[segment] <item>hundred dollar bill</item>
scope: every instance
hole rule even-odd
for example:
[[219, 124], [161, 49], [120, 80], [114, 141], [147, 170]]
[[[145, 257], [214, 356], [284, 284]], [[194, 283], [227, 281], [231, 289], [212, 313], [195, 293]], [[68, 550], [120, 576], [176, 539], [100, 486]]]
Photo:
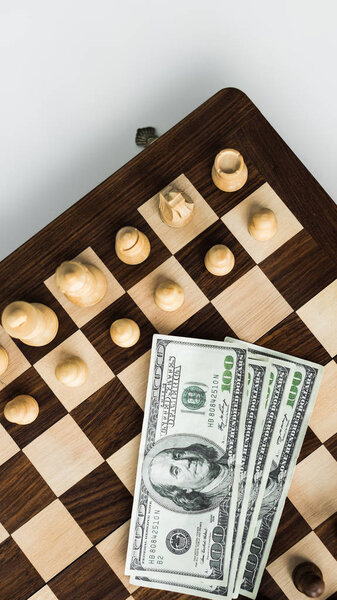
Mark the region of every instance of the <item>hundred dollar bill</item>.
[[132, 575], [152, 573], [190, 582], [208, 578], [216, 580], [216, 585], [227, 583], [240, 469], [245, 412], [247, 403], [245, 389], [247, 374], [246, 360], [247, 352], [245, 348], [231, 344], [169, 336], [155, 335], [153, 341], [146, 402], [126, 563], [126, 574]]
[[[246, 391], [248, 399], [248, 403], [245, 418], [242, 456], [240, 468], [240, 476], [238, 496], [235, 515], [233, 541], [238, 534], [238, 527], [241, 511], [245, 506], [246, 488], [250, 488], [253, 470], [252, 449], [255, 439], [260, 433], [265, 416], [268, 387], [269, 381], [270, 363], [269, 359], [260, 359], [253, 357], [248, 357], [248, 374]], [[134, 579], [135, 585], [141, 585], [174, 591], [181, 593], [189, 593], [206, 598], [213, 598], [220, 595], [224, 598], [227, 596], [228, 586], [217, 586], [215, 581], [206, 581], [190, 584], [186, 581], [177, 581], [177, 576], [173, 582], [170, 578], [159, 577], [159, 574], [151, 573], [146, 577], [139, 574]]]
[[254, 525], [253, 529], [247, 537], [240, 564], [235, 592], [240, 593], [250, 598], [255, 598], [268, 557], [281, 515], [294, 470], [317, 394], [323, 372], [323, 366], [251, 344], [247, 344], [250, 353], [287, 361], [294, 369], [289, 394], [285, 394], [275, 427], [270, 450], [267, 484], [260, 488], [260, 492], [256, 502], [252, 521]]

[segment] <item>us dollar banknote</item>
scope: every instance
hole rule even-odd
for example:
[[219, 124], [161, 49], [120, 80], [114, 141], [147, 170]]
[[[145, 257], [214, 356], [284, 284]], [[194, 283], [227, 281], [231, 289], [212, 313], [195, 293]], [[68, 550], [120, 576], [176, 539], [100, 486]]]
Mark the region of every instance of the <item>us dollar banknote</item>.
[[[248, 360], [248, 372], [246, 392], [248, 401], [245, 419], [243, 443], [238, 494], [234, 521], [233, 542], [237, 537], [239, 533], [239, 522], [242, 510], [245, 510], [247, 492], [250, 488], [252, 477], [254, 461], [253, 450], [254, 444], [259, 436], [265, 416], [267, 395], [270, 382], [269, 376], [270, 370], [270, 360], [265, 358], [260, 359], [250, 356]], [[229, 585], [217, 587], [214, 581], [205, 581], [198, 584], [184, 580], [184, 583], [177, 584], [177, 576], [174, 580], [174, 586], [171, 577], [165, 578], [154, 572], [145, 576], [139, 575], [131, 579], [135, 584], [172, 590], [181, 593], [189, 593], [207, 598], [213, 598], [219, 595], [226, 598]], [[232, 548], [230, 570], [232, 567], [234, 542]]]
[[253, 528], [248, 535], [241, 558], [235, 592], [240, 593], [250, 598], [256, 597], [262, 576], [281, 515], [293, 473], [317, 394], [323, 372], [323, 366], [274, 351], [268, 350], [252, 344], [247, 344], [250, 353], [267, 357], [271, 359], [278, 359], [286, 361], [293, 369], [290, 388], [284, 396], [281, 408], [276, 422], [269, 453], [267, 481], [260, 488], [259, 496], [256, 500], [252, 520]]
[[247, 405], [245, 387], [247, 378], [246, 349], [233, 344], [159, 335], [155, 335], [153, 339], [147, 394], [126, 563], [126, 574], [143, 577], [153, 573], [165, 579], [169, 577], [189, 583], [207, 579], [212, 587], [222, 587], [227, 584], [240, 470], [245, 413]]

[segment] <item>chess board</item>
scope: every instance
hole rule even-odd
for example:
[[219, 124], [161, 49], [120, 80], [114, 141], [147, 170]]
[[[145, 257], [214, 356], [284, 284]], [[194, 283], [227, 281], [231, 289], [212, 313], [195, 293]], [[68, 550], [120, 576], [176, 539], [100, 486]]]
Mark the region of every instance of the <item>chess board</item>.
[[[323, 572], [327, 590], [322, 598], [337, 597], [337, 407], [336, 402], [337, 356], [337, 210], [332, 201], [243, 92], [227, 88], [214, 96], [3, 261], [1, 265], [1, 310], [14, 299], [43, 302], [55, 310], [61, 324], [56, 338], [45, 347], [31, 347], [12, 339], [0, 328], [0, 342], [8, 351], [10, 364], [0, 383], [0, 600], [135, 600], [180, 599], [178, 594], [132, 586], [123, 574], [152, 336], [156, 332], [220, 340], [229, 334], [325, 365], [323, 380], [258, 596], [272, 600], [303, 598], [291, 581], [292, 567], [305, 558], [317, 563]], [[104, 270], [108, 283], [108, 293], [97, 306], [82, 309], [68, 302], [55, 286], [54, 270], [63, 261], [79, 256]], [[241, 151], [249, 172], [247, 184], [237, 192], [225, 193], [213, 186], [211, 168], [216, 153], [227, 146]], [[158, 193], [173, 182], [195, 200], [196, 214], [192, 222], [180, 231], [168, 227], [158, 218]], [[120, 263], [114, 252], [114, 234], [123, 225], [134, 225], [147, 235], [151, 243], [150, 257], [137, 267]], [[56, 381], [54, 367], [63, 352], [82, 355], [89, 367], [89, 380], [79, 389], [73, 392]], [[255, 241], [247, 232], [247, 214], [256, 203], [274, 209], [280, 226], [275, 237], [264, 243]], [[19, 426], [6, 421], [2, 412], [7, 401], [21, 393], [33, 395], [40, 405], [40, 415], [31, 425]], [[154, 284], [163, 275], [178, 282], [186, 292], [183, 308], [173, 313], [162, 313], [153, 302]], [[217, 242], [227, 245], [235, 255], [235, 268], [225, 277], [214, 277], [205, 270], [203, 261], [206, 251]], [[114, 345], [108, 333], [111, 322], [119, 317], [131, 317], [141, 328], [140, 342], [126, 350]]]

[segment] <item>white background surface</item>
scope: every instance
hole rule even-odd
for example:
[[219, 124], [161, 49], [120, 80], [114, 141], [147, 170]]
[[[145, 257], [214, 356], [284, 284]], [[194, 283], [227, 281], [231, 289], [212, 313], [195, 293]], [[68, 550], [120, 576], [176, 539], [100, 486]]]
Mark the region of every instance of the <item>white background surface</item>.
[[158, 0], [0, 0], [0, 212], [1, 218], [0, 259], [7, 255], [131, 158], [138, 151], [133, 139], [138, 126], [154, 125], [161, 134], [221, 88], [231, 86], [240, 88], [249, 96], [331, 196], [337, 198], [337, 153], [336, 0], [288, 0], [170, 0], [165, 2]]

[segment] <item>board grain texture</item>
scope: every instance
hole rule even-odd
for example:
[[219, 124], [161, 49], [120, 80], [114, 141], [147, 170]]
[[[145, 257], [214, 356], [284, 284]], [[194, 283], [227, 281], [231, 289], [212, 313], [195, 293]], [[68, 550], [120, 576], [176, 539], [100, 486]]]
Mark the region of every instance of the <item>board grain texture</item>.
[[[291, 565], [302, 558], [316, 561], [327, 583], [323, 598], [337, 598], [336, 528], [337, 434], [336, 404], [337, 346], [337, 207], [244, 93], [230, 88], [220, 91], [0, 263], [0, 311], [13, 300], [40, 301], [54, 309], [61, 324], [56, 338], [45, 347], [34, 348], [10, 339], [0, 326], [0, 342], [9, 353], [10, 367], [0, 380], [0, 600], [169, 600], [187, 600], [188, 596], [131, 586], [123, 572], [137, 456], [143, 414], [146, 379], [152, 335], [157, 332], [220, 340], [229, 334], [326, 365], [321, 388], [259, 592], [259, 600], [295, 600], [300, 597], [291, 580]], [[60, 263], [82, 254], [90, 263], [102, 265], [109, 280], [108, 295], [94, 310], [70, 306], [57, 292], [52, 276]], [[157, 194], [175, 180], [188, 187], [196, 202], [194, 225], [180, 231], [178, 237], [154, 215]], [[96, 377], [75, 396], [53, 381], [53, 361], [63, 347], [86, 348], [86, 362]], [[225, 147], [240, 150], [248, 167], [248, 180], [244, 187], [233, 193], [222, 192], [212, 183], [211, 170], [215, 155]], [[150, 238], [151, 254], [145, 262], [133, 267], [120, 262], [114, 251], [115, 233], [124, 225], [136, 226]], [[255, 203], [273, 207], [282, 226], [273, 241], [262, 247], [246, 236], [246, 209]], [[170, 315], [159, 314], [151, 296], [158, 277], [173, 275], [185, 290], [185, 308]], [[31, 394], [40, 404], [40, 415], [32, 424], [22, 427], [6, 421], [2, 412], [7, 401], [19, 394]], [[225, 277], [214, 277], [204, 268], [204, 254], [214, 244], [226, 244], [237, 259], [233, 270]], [[112, 343], [108, 330], [115, 318], [131, 317], [140, 325], [141, 339], [132, 348], [119, 348]]]

